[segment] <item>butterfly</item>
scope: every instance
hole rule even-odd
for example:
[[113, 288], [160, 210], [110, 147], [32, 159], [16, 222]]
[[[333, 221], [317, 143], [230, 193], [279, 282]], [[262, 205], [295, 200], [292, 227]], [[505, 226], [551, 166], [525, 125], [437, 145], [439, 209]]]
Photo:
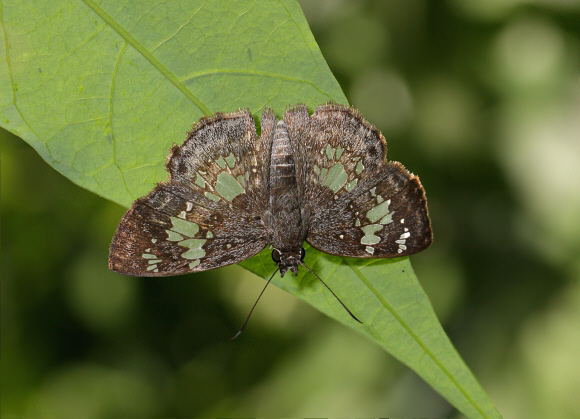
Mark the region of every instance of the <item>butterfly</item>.
[[344, 257], [367, 258], [388, 258], [405, 256], [424, 250], [433, 240], [425, 193], [418, 177], [407, 171], [401, 163], [386, 161], [386, 142], [382, 134], [352, 107], [330, 103], [319, 107], [311, 116], [303, 104], [288, 110], [280, 121], [270, 108], [263, 111], [259, 138], [253, 116], [248, 109], [201, 118], [193, 128], [182, 146], [173, 145], [166, 166], [171, 176], [169, 182], [161, 182], [146, 196], [136, 200], [120, 222], [110, 248], [109, 268], [119, 273], [136, 276], [167, 276], [203, 271], [235, 263], [253, 257], [268, 245], [272, 245], [272, 256], [282, 276], [288, 271], [297, 273], [304, 257], [303, 242], [323, 252]]

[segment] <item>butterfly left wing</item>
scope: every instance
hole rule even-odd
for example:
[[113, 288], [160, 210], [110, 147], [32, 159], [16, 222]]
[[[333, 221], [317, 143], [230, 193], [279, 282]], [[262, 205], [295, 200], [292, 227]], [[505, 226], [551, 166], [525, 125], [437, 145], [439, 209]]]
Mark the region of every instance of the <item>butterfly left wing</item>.
[[314, 247], [326, 253], [349, 257], [369, 257], [384, 258], [405, 256], [416, 253], [426, 248], [433, 241], [425, 194], [418, 177], [410, 173], [398, 162], [385, 163], [378, 173], [361, 182], [357, 187], [337, 200], [330, 202], [310, 219], [308, 235], [306, 241]]
[[380, 132], [370, 124], [354, 109], [342, 105], [328, 104], [317, 108], [316, 112], [310, 116], [306, 107], [302, 106], [287, 111], [285, 116], [296, 162], [298, 187], [303, 198], [302, 220], [308, 225], [307, 243], [324, 252], [347, 257], [393, 257], [409, 255], [425, 248], [431, 243], [432, 235], [425, 194], [418, 177], [411, 174], [398, 162], [386, 162], [386, 141]]
[[269, 143], [257, 140], [254, 121], [249, 111], [241, 110], [230, 114], [217, 114], [209, 118], [202, 118], [183, 145], [173, 147], [166, 166], [171, 176], [169, 182], [161, 183], [148, 195], [136, 201], [120, 222], [110, 249], [109, 267], [116, 272], [137, 276], [167, 276], [202, 271], [237, 262], [255, 255], [266, 246], [265, 234], [260, 219], [267, 205], [267, 188], [262, 187], [267, 181], [267, 163]]

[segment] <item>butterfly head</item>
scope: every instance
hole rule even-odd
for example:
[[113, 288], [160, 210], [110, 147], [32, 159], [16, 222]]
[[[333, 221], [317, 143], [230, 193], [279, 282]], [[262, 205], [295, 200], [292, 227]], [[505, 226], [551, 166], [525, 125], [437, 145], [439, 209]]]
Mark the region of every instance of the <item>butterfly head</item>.
[[298, 264], [304, 260], [305, 254], [305, 250], [302, 248], [296, 251], [281, 251], [277, 249], [273, 249], [272, 254], [272, 258], [278, 266], [280, 271], [281, 277], [289, 270], [296, 275], [298, 274]]

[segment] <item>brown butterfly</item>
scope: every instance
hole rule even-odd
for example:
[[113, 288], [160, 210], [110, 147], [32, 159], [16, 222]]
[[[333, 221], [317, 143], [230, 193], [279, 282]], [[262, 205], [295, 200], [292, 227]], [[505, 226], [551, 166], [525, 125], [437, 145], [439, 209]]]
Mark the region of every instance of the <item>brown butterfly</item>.
[[170, 181], [159, 183], [152, 192], [136, 201], [120, 222], [110, 249], [109, 267], [116, 272], [137, 276], [167, 276], [203, 271], [238, 262], [256, 255], [269, 244], [282, 277], [288, 270], [296, 273], [304, 257], [303, 241], [322, 252], [346, 257], [369, 258], [389, 258], [409, 255], [425, 249], [433, 240], [425, 193], [418, 177], [408, 172], [400, 162], [386, 162], [386, 141], [380, 132], [352, 108], [335, 104], [319, 106], [312, 116], [302, 104], [287, 111], [282, 120], [277, 120], [273, 110], [264, 110], [261, 122], [261, 136], [257, 136], [255, 123], [249, 110], [218, 114], [203, 118], [196, 124], [183, 145], [173, 147], [166, 165], [170, 175]]

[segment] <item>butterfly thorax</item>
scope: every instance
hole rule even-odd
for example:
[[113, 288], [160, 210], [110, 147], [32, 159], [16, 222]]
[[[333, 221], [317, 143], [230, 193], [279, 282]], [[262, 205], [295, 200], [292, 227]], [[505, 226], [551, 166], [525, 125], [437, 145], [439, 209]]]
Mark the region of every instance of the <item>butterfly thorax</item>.
[[268, 232], [270, 244], [279, 252], [279, 261], [277, 261], [282, 277], [288, 269], [297, 274], [297, 266], [301, 259], [302, 245], [306, 236], [306, 230], [301, 218], [301, 208], [296, 176], [296, 167], [291, 144], [286, 123], [280, 119], [277, 123], [274, 133], [271, 150], [271, 157], [269, 177], [270, 203], [269, 214], [265, 221]]

